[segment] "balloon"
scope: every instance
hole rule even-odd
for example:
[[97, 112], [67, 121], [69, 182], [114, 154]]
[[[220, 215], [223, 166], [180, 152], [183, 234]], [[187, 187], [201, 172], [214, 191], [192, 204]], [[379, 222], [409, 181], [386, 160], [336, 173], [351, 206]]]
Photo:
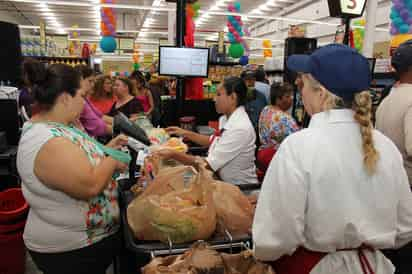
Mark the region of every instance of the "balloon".
[[392, 23], [398, 27], [398, 28], [403, 24], [403, 20], [399, 17], [396, 17], [396, 18], [392, 20]]
[[235, 8], [233, 4], [231, 3], [229, 4], [228, 5], [228, 10], [231, 12], [235, 11]]
[[199, 10], [200, 9], [200, 5], [199, 2], [194, 2], [196, 3], [192, 4], [193, 9], [195, 10]]
[[230, 22], [234, 21], [234, 17], [231, 15], [228, 16], [228, 21]]
[[192, 17], [193, 17], [195, 13], [192, 7], [190, 6], [192, 5], [187, 5], [186, 8], [186, 12], [187, 16]]
[[401, 34], [405, 34], [409, 32], [409, 26], [407, 24], [403, 24], [399, 27], [399, 31]]
[[401, 10], [403, 8], [403, 4], [402, 4], [399, 2], [398, 2], [394, 4], [394, 6], [397, 10]]
[[390, 15], [390, 17], [392, 20], [400, 16], [398, 12], [396, 11], [398, 10], [392, 9]]
[[400, 11], [400, 15], [402, 19], [406, 22], [409, 18], [409, 11], [407, 9], [403, 9]]
[[100, 42], [100, 47], [104, 52], [109, 53], [114, 52], [117, 46], [116, 40], [111, 36], [103, 36]]
[[407, 25], [412, 25], [412, 18], [408, 18], [407, 23], [409, 24]]
[[236, 2], [235, 1], [234, 6], [237, 12], [238, 10], [238, 13], [241, 9], [241, 3], [240, 2]]
[[135, 71], [139, 70], [140, 66], [140, 64], [138, 63], [134, 63], [133, 66], [133, 70], [137, 70]]
[[244, 66], [248, 64], [249, 60], [248, 56], [241, 56], [239, 62], [242, 66]]
[[239, 43], [233, 43], [235, 44], [231, 44], [229, 48], [229, 55], [233, 58], [241, 58], [239, 57], [243, 56], [244, 50], [243, 46]]
[[390, 29], [390, 33], [391, 35], [395, 35], [399, 33], [398, 32], [397, 28], [392, 25]]

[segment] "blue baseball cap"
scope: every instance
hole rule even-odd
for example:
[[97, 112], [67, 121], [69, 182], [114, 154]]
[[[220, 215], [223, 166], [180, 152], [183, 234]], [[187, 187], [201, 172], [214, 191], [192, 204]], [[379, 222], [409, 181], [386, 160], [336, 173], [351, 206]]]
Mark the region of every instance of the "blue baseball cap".
[[409, 69], [412, 65], [412, 40], [408, 40], [400, 45], [395, 51], [392, 57], [391, 62], [392, 66], [394, 67], [397, 72], [405, 72], [409, 70]]
[[345, 45], [339, 44], [331, 44], [320, 48], [315, 51], [310, 55], [292, 55], [288, 58], [287, 63], [288, 69], [296, 72], [309, 73], [327, 89], [334, 94], [344, 99], [349, 100], [353, 99], [354, 94], [367, 90], [370, 86], [371, 78], [370, 68], [368, 60], [355, 50]]

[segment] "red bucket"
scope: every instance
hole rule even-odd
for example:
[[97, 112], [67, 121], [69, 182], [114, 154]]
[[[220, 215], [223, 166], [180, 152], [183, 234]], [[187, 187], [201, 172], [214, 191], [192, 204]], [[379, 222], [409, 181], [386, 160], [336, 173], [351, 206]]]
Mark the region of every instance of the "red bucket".
[[12, 234], [0, 234], [0, 253], [2, 257], [0, 261], [0, 274], [24, 274], [25, 270], [25, 266], [26, 254], [25, 248], [22, 236], [23, 232], [24, 231], [20, 231]]
[[[2, 224], [0, 222], [0, 235], [5, 234], [16, 233], [16, 232], [24, 230], [25, 224], [26, 224], [26, 220], [24, 217], [24, 219], [14, 222], [16, 223]], [[1, 274], [1, 271], [0, 273]]]
[[0, 192], [0, 224], [7, 224], [14, 223], [25, 218], [29, 208], [28, 204], [24, 198], [22, 192], [20, 188], [11, 188], [4, 191]]

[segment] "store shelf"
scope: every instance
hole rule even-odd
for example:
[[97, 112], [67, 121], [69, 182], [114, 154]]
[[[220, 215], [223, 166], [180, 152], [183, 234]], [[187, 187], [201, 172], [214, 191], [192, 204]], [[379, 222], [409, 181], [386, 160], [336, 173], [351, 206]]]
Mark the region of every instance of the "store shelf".
[[374, 73], [373, 75], [373, 79], [388, 79], [395, 78], [395, 73], [391, 72], [386, 72], [388, 73]]
[[265, 73], [268, 74], [283, 74], [284, 72], [284, 70], [265, 70]]
[[209, 65], [214, 66], [233, 66], [240, 65], [240, 63], [238, 62], [209, 62]]
[[89, 58], [73, 57], [58, 57], [40, 56], [26, 56], [24, 57], [28, 57], [36, 59], [42, 62], [44, 62], [48, 63], [52, 61], [55, 62], [67, 62], [78, 61], [81, 63], [86, 62], [84, 63], [89, 64], [90, 61]]

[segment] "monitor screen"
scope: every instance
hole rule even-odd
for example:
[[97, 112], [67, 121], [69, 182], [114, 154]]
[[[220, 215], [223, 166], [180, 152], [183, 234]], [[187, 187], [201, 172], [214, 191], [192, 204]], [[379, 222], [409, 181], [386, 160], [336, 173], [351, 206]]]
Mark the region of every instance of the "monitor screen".
[[202, 77], [208, 77], [209, 48], [183, 48], [164, 46], [159, 46], [159, 75], [172, 76]]

